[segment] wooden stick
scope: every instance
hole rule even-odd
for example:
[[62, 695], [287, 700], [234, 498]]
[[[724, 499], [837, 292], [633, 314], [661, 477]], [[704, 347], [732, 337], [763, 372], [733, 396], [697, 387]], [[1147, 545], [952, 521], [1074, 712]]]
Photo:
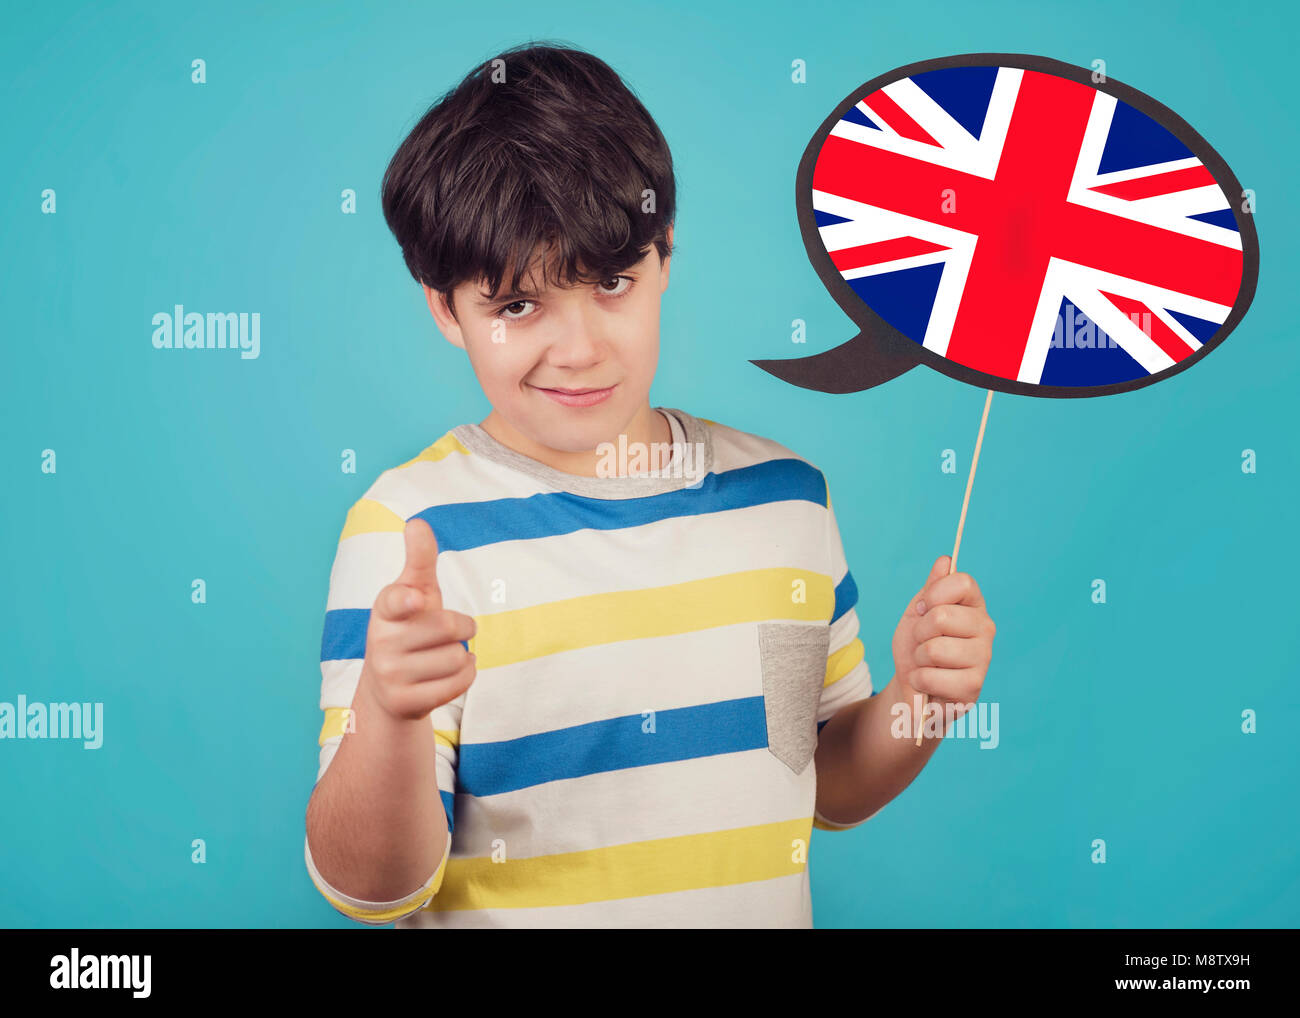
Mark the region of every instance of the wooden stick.
[[[974, 479], [986, 426], [993, 390], [989, 389], [987, 394], [965, 492], [954, 548], [950, 561], [949, 576], [956, 572], [956, 563]], [[918, 748], [922, 743], [925, 715], [928, 703], [928, 693], [923, 695], [915, 744]]]

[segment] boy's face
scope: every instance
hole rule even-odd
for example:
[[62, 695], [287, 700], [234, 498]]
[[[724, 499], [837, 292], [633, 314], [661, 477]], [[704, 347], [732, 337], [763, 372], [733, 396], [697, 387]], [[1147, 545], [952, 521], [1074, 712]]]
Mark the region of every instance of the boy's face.
[[525, 275], [518, 293], [503, 292], [490, 301], [483, 281], [463, 283], [454, 292], [455, 318], [442, 295], [424, 286], [430, 309], [446, 339], [466, 351], [477, 379], [494, 410], [484, 425], [490, 433], [512, 439], [506, 443], [536, 456], [544, 451], [585, 454], [622, 433], [631, 441], [653, 441], [649, 395], [658, 360], [660, 299], [669, 282], [670, 257], [661, 261], [653, 244], [642, 261], [604, 282], [537, 290], [538, 268]]

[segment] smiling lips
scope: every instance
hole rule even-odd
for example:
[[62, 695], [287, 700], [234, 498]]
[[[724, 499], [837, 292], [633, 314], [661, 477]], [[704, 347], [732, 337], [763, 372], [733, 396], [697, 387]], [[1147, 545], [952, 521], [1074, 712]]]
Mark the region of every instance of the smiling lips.
[[563, 405], [579, 407], [591, 406], [604, 401], [612, 393], [614, 386], [604, 388], [586, 388], [572, 389], [535, 387], [554, 401]]

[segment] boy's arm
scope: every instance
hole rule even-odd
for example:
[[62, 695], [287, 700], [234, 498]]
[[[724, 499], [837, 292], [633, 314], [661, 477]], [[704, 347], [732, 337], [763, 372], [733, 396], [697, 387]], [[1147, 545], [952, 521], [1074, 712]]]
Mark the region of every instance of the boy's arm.
[[474, 628], [473, 618], [443, 609], [436, 573], [437, 547], [434, 535], [423, 520], [406, 524], [400, 514], [375, 498], [373, 489], [348, 512], [333, 564], [321, 649], [321, 706], [326, 716], [320, 735], [320, 766], [306, 813], [305, 863], [316, 889], [342, 914], [361, 922], [382, 926], [420, 910], [441, 887], [454, 834], [454, 792], [464, 691], [473, 674], [472, 662], [448, 678], [442, 673], [464, 660]]
[[835, 605], [830, 623], [829, 656], [819, 712], [819, 737], [814, 759], [817, 778], [815, 826], [825, 830], [844, 830], [866, 822], [910, 784], [932, 755], [938, 740], [930, 739], [918, 748], [910, 738], [893, 738], [891, 708], [902, 699], [914, 708], [920, 702], [907, 699], [914, 691], [896, 675], [884, 689], [875, 692], [859, 634], [860, 624], [857, 614], [858, 590], [847, 562], [830, 493], [827, 486], [825, 525], [827, 568], [835, 586]]
[[[894, 632], [891, 650], [896, 673], [884, 690], [863, 700], [855, 690], [829, 699], [839, 705], [821, 730], [815, 760], [817, 775], [816, 823], [832, 830], [862, 824], [904, 790], [929, 761], [943, 736], [943, 725], [929, 721], [931, 715], [950, 720], [953, 707], [969, 709], [979, 696], [991, 658], [995, 629], [976, 581], [967, 573], [949, 573], [950, 556], [939, 556], [920, 592], [910, 600]], [[860, 645], [845, 642], [857, 633], [856, 587], [850, 578], [828, 492], [827, 497], [827, 531], [832, 577], [844, 577], [837, 585], [836, 610], [841, 620], [832, 622], [831, 656], [828, 662], [828, 690], [835, 688], [834, 676], [862, 653]], [[902, 719], [919, 718], [922, 698], [915, 681], [931, 698], [925, 721], [926, 736], [918, 747], [914, 738], [919, 721], [908, 724]], [[851, 669], [841, 682], [855, 674]]]
[[896, 676], [879, 693], [841, 708], [823, 727], [815, 757], [817, 776], [816, 810], [827, 820], [845, 826], [853, 826], [871, 817], [906, 788], [930, 759], [941, 739], [927, 737], [918, 748], [913, 737], [894, 737], [890, 728], [897, 723], [891, 710], [897, 702], [907, 703], [908, 710], [904, 717], [912, 717], [920, 703], [919, 694]]
[[438, 791], [435, 734], [429, 719], [401, 720], [390, 717], [372, 701], [364, 675], [352, 707], [355, 730], [344, 736], [331, 763], [315, 787], [307, 808], [306, 864], [318, 889], [339, 911], [359, 921], [382, 925], [414, 912], [432, 897], [441, 884], [450, 845], [446, 814]]

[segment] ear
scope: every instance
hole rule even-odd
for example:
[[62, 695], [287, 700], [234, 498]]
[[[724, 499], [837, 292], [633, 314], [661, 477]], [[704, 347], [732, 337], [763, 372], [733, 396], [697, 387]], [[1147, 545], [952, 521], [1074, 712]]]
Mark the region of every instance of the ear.
[[462, 330], [450, 310], [444, 294], [431, 288], [425, 284], [421, 284], [427, 303], [440, 331], [451, 344], [465, 350], [465, 344]]
[[[672, 256], [671, 251], [668, 256], [662, 260], [660, 269], [661, 275], [661, 294], [665, 291], [669, 283], [670, 267]], [[671, 248], [673, 239], [673, 229], [675, 224], [670, 224], [666, 232], [667, 245]]]

